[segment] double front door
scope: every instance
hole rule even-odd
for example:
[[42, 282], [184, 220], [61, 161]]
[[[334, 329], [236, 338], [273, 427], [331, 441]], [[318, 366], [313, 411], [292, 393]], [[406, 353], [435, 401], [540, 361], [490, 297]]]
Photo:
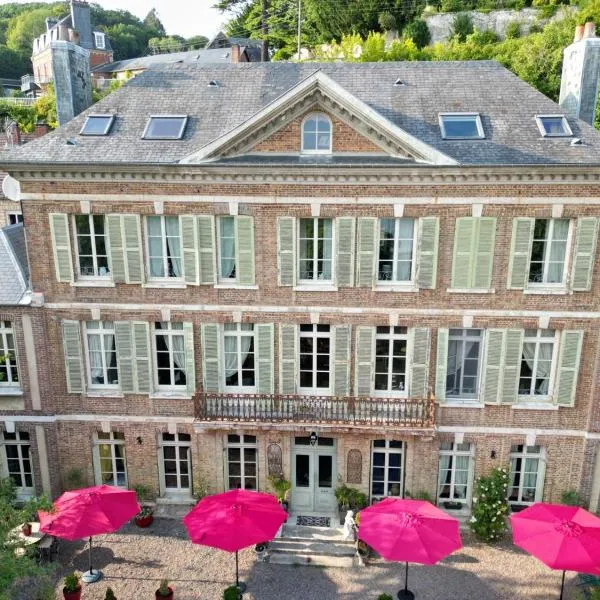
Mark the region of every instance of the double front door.
[[334, 490], [336, 478], [336, 455], [335, 440], [331, 438], [319, 438], [312, 446], [308, 437], [296, 437], [294, 441], [292, 461], [292, 511], [297, 512], [330, 512], [335, 510], [336, 504]]
[[186, 498], [191, 497], [192, 489], [191, 472], [191, 435], [182, 433], [176, 434], [163, 433], [159, 450], [159, 465], [161, 473], [161, 495], [173, 498]]

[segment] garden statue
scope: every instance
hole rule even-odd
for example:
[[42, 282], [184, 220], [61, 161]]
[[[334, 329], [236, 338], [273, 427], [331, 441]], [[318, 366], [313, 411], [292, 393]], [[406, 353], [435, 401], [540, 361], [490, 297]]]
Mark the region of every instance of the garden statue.
[[356, 541], [357, 534], [355, 521], [354, 520], [354, 511], [348, 509], [345, 519], [343, 529], [343, 539], [346, 541]]

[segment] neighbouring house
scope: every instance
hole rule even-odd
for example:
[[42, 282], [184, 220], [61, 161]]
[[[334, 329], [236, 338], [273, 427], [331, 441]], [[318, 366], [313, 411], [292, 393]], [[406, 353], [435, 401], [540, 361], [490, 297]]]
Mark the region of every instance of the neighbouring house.
[[[371, 500], [426, 492], [447, 510], [469, 514], [474, 479], [496, 466], [511, 468], [510, 502], [516, 510], [537, 500], [558, 501], [565, 490], [576, 489], [595, 510], [600, 492], [600, 403], [598, 395], [600, 276], [597, 242], [600, 213], [600, 133], [578, 117], [599, 77], [592, 58], [598, 47], [592, 26], [565, 51], [564, 76], [572, 81], [564, 109], [494, 62], [168, 64], [149, 69], [56, 131], [0, 156], [0, 167], [11, 175], [10, 196], [21, 200], [29, 252], [34, 340], [49, 356], [37, 356], [39, 399], [17, 410], [0, 398], [0, 429], [5, 440], [0, 452], [13, 452], [15, 437], [45, 431], [45, 452], [32, 445], [18, 472], [34, 466], [33, 489], [64, 487], [75, 471], [83, 484], [148, 485], [166, 502], [192, 502], [193, 490], [269, 489], [268, 476], [282, 474], [291, 481], [291, 509], [303, 515], [335, 511], [335, 486], [342, 481], [365, 492]], [[29, 354], [17, 351], [19, 371]]]
[[243, 37], [232, 37], [220, 31], [206, 44], [205, 49], [207, 50], [229, 48], [236, 46], [244, 48], [248, 56], [249, 62], [261, 62], [261, 56], [262, 44], [261, 40]]

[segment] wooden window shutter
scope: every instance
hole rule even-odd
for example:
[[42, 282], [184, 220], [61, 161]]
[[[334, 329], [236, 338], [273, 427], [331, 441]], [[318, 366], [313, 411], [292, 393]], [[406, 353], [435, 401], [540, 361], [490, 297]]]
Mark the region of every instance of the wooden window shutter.
[[254, 232], [254, 220], [252, 216], [237, 216], [235, 219], [236, 243], [235, 247], [236, 253], [236, 275], [237, 283], [241, 285], [255, 285], [255, 255]]
[[186, 378], [186, 384], [187, 392], [192, 396], [196, 390], [195, 365], [194, 331], [193, 323], [189, 322], [183, 322], [185, 358]]
[[592, 274], [595, 261], [599, 219], [595, 217], [582, 217], [577, 219], [575, 254], [571, 281], [573, 291], [589, 291], [591, 288], [592, 278]]
[[557, 373], [557, 380], [555, 397], [557, 405], [566, 406], [574, 406], [577, 381], [578, 377], [582, 346], [584, 334], [583, 330], [564, 330], [561, 335], [561, 342]]
[[84, 390], [84, 378], [82, 349], [80, 331], [80, 323], [77, 321], [67, 320], [62, 322], [63, 344], [67, 385], [67, 389], [69, 393], [82, 393]]
[[126, 265], [127, 283], [134, 284], [139, 284], [144, 282], [143, 256], [142, 249], [141, 224], [139, 215], [122, 215], [123, 230], [124, 252]]
[[367, 287], [371, 288], [375, 284], [376, 272], [377, 250], [377, 236], [378, 219], [374, 218], [366, 217], [358, 219], [358, 243], [357, 241], [358, 253], [356, 282], [358, 287]]
[[294, 324], [280, 324], [279, 329], [279, 346], [280, 362], [279, 385], [279, 392], [282, 394], [296, 394], [297, 368], [298, 342], [298, 327]]
[[478, 289], [490, 289], [492, 286], [492, 280], [495, 244], [496, 222], [496, 217], [482, 217], [477, 219], [477, 229], [474, 247], [474, 253], [472, 263], [472, 274], [471, 287]]
[[474, 259], [474, 240], [476, 236], [476, 218], [469, 217], [456, 218], [454, 245], [452, 272], [452, 280], [451, 284], [452, 288], [463, 289], [472, 287], [472, 263]]
[[482, 372], [481, 398], [484, 403], [498, 403], [500, 400], [501, 378], [504, 347], [505, 330], [501, 329], [488, 329], [486, 332], [485, 355]]
[[438, 328], [436, 360], [436, 377], [435, 392], [436, 400], [441, 401], [446, 400], [446, 390], [447, 370], [448, 354], [449, 328]]
[[439, 231], [439, 217], [424, 217], [419, 219], [418, 253], [417, 282], [419, 288], [428, 289], [434, 289], [436, 286], [437, 262]]
[[280, 286], [294, 286], [296, 278], [296, 258], [295, 254], [296, 242], [296, 234], [295, 229], [297, 220], [293, 217], [278, 217], [278, 244], [277, 248], [278, 252], [278, 282]]
[[531, 251], [533, 240], [533, 236], [535, 219], [531, 218], [513, 218], [513, 224], [508, 279], [508, 289], [526, 289], [528, 280]]
[[351, 326], [348, 325], [344, 326], [335, 326], [333, 331], [334, 335], [334, 358], [333, 391], [335, 396], [345, 397], [350, 395], [350, 354], [351, 332]]
[[340, 287], [352, 287], [354, 284], [354, 257], [355, 235], [355, 219], [352, 217], [340, 217], [336, 219], [337, 232], [336, 230], [336, 257], [337, 285]]
[[118, 321], [114, 323], [117, 360], [120, 388], [123, 393], [134, 393], [136, 390], [135, 377], [135, 371], [133, 355], [132, 328], [132, 323], [127, 321]]
[[428, 366], [430, 350], [430, 329], [426, 328], [414, 328], [409, 330], [412, 343], [411, 348], [410, 382], [409, 389], [409, 396], [412, 398], [426, 398], [428, 394]]
[[121, 215], [116, 214], [112, 214], [105, 217], [107, 225], [108, 237], [108, 249], [110, 257], [111, 273], [113, 281], [119, 283], [125, 283], [127, 279], [123, 241], [122, 224]]
[[218, 324], [202, 324], [201, 329], [201, 337], [203, 356], [203, 369], [204, 391], [209, 392], [220, 392], [220, 340], [221, 326]]
[[375, 351], [375, 339], [376, 329], [373, 327], [366, 327], [362, 326], [357, 328], [356, 345], [356, 384], [355, 395], [361, 397], [368, 397], [372, 395], [374, 373]]
[[256, 380], [258, 394], [274, 394], [274, 324], [258, 324], [254, 326], [255, 332], [255, 345], [257, 357], [257, 375]]
[[215, 239], [215, 220], [213, 215], [197, 215], [198, 233], [199, 263], [199, 280], [200, 284], [212, 285], [216, 283], [216, 262]]
[[62, 282], [73, 283], [74, 277], [71, 244], [69, 226], [68, 215], [60, 213], [52, 213], [49, 215], [53, 254], [57, 281]]
[[501, 379], [502, 383], [500, 401], [507, 404], [515, 403], [518, 398], [518, 387], [522, 356], [522, 349], [524, 330], [520, 329], [510, 329], [505, 332], [502, 371], [502, 375]]
[[181, 239], [184, 277], [187, 284], [194, 285], [199, 285], [199, 267], [198, 238], [198, 229], [195, 215], [184, 215], [180, 217]]
[[150, 338], [149, 323], [145, 322], [133, 322], [132, 325], [134, 353], [133, 355], [134, 359], [136, 378], [136, 391], [144, 394], [152, 392], [153, 388], [150, 348]]

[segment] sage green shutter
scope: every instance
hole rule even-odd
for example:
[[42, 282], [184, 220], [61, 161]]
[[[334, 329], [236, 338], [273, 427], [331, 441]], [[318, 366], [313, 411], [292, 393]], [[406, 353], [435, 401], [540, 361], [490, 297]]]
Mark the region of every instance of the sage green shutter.
[[424, 217], [419, 219], [418, 259], [417, 278], [418, 287], [425, 289], [434, 289], [436, 285], [437, 262], [439, 229], [439, 217]]
[[373, 387], [374, 368], [375, 356], [375, 337], [376, 329], [373, 327], [363, 327], [357, 327], [356, 348], [356, 387], [355, 392], [356, 396], [371, 396]]
[[257, 369], [257, 375], [256, 379], [257, 385], [257, 392], [260, 394], [274, 394], [274, 324], [258, 324], [254, 326], [255, 336], [255, 349], [257, 359], [256, 363]]
[[122, 222], [121, 215], [116, 214], [112, 214], [105, 217], [107, 225], [108, 235], [108, 251], [110, 256], [111, 274], [114, 282], [125, 283], [127, 279], [123, 241], [122, 226]]
[[132, 337], [132, 323], [127, 321], [118, 321], [114, 323], [117, 361], [120, 388], [123, 393], [132, 393], [136, 392], [134, 361], [134, 355]]
[[180, 217], [182, 257], [184, 277], [187, 284], [195, 285], [199, 285], [198, 231], [196, 217], [192, 215], [184, 215]]
[[153, 389], [150, 348], [149, 329], [149, 323], [145, 322], [133, 322], [132, 325], [134, 354], [133, 352], [136, 377], [136, 391], [143, 394], [150, 393]]
[[126, 263], [127, 283], [134, 284], [143, 283], [144, 279], [143, 262], [140, 219], [139, 215], [122, 215], [123, 229], [124, 252]]
[[72, 283], [74, 278], [70, 237], [68, 217], [66, 214], [52, 213], [49, 215], [52, 240], [52, 245], [55, 267], [57, 281]]
[[220, 345], [221, 326], [218, 324], [202, 324], [201, 329], [201, 337], [203, 356], [203, 370], [204, 392], [220, 392], [220, 353], [219, 349]]
[[490, 329], [486, 330], [485, 358], [483, 362], [482, 376], [483, 380], [481, 388], [481, 398], [484, 403], [498, 403], [500, 398], [502, 363], [504, 346], [505, 330], [501, 329]]
[[492, 278], [495, 244], [496, 222], [496, 217], [482, 217], [477, 219], [477, 231], [476, 240], [474, 246], [474, 256], [472, 261], [473, 265], [471, 287], [478, 289], [490, 289], [492, 286]]
[[337, 285], [340, 287], [352, 287], [354, 284], [354, 257], [355, 235], [355, 219], [352, 217], [340, 217], [336, 219], [337, 232], [336, 230], [336, 257]]
[[278, 217], [278, 244], [277, 248], [278, 252], [278, 280], [280, 286], [294, 286], [296, 277], [295, 237], [295, 225], [296, 221], [294, 217]]
[[524, 289], [527, 285], [529, 270], [535, 220], [532, 218], [514, 218], [511, 245], [508, 279], [508, 289]]
[[236, 242], [235, 246], [236, 254], [236, 275], [237, 283], [241, 285], [255, 285], [255, 255], [254, 232], [254, 219], [250, 216], [236, 216], [235, 220]]
[[196, 390], [195, 365], [194, 331], [193, 323], [188, 322], [184, 322], [183, 325], [184, 338], [185, 360], [186, 384], [187, 392], [190, 394], [194, 394]]
[[577, 219], [576, 241], [572, 279], [572, 289], [575, 291], [589, 291], [591, 288], [592, 275], [595, 259], [599, 219], [595, 217], [582, 217]]
[[279, 348], [280, 358], [279, 391], [282, 394], [296, 394], [297, 367], [297, 355], [298, 335], [297, 326], [293, 324], [280, 324], [279, 329]]
[[428, 365], [429, 359], [430, 329], [426, 328], [413, 328], [411, 331], [412, 342], [411, 355], [410, 378], [409, 396], [412, 398], [426, 398], [428, 394]]
[[435, 391], [436, 399], [439, 401], [445, 400], [446, 396], [447, 365], [448, 361], [448, 353], [449, 331], [447, 328], [438, 328], [437, 344], [436, 367], [436, 380]]
[[378, 234], [377, 236], [378, 219], [367, 217], [358, 219], [358, 240], [357, 244], [358, 250], [357, 269], [356, 282], [358, 287], [371, 287], [375, 284], [376, 278], [377, 242]]
[[472, 217], [463, 217], [456, 219], [454, 245], [452, 272], [452, 280], [451, 284], [452, 288], [463, 289], [472, 287], [472, 280], [471, 275], [474, 256], [474, 242], [476, 235], [476, 219]]
[[216, 263], [215, 240], [215, 223], [214, 216], [210, 215], [197, 215], [198, 233], [199, 263], [199, 280], [200, 284], [204, 284], [211, 285], [216, 283]]
[[80, 329], [80, 322], [68, 320], [62, 322], [63, 340], [63, 344], [67, 385], [67, 389], [69, 393], [80, 393], [84, 391], [84, 378]]
[[333, 395], [342, 397], [350, 395], [350, 353], [351, 331], [351, 326], [348, 325], [344, 326], [335, 326], [334, 331], [334, 358], [333, 381]]
[[515, 403], [518, 398], [518, 389], [520, 370], [522, 358], [522, 348], [524, 331], [520, 329], [510, 329], [505, 332], [503, 358], [503, 362], [501, 376], [502, 385], [500, 399], [501, 402], [507, 404]]
[[561, 343], [557, 374], [557, 380], [555, 397], [557, 405], [568, 406], [574, 406], [575, 402], [576, 389], [580, 362], [584, 332], [580, 330], [564, 330], [561, 335]]

